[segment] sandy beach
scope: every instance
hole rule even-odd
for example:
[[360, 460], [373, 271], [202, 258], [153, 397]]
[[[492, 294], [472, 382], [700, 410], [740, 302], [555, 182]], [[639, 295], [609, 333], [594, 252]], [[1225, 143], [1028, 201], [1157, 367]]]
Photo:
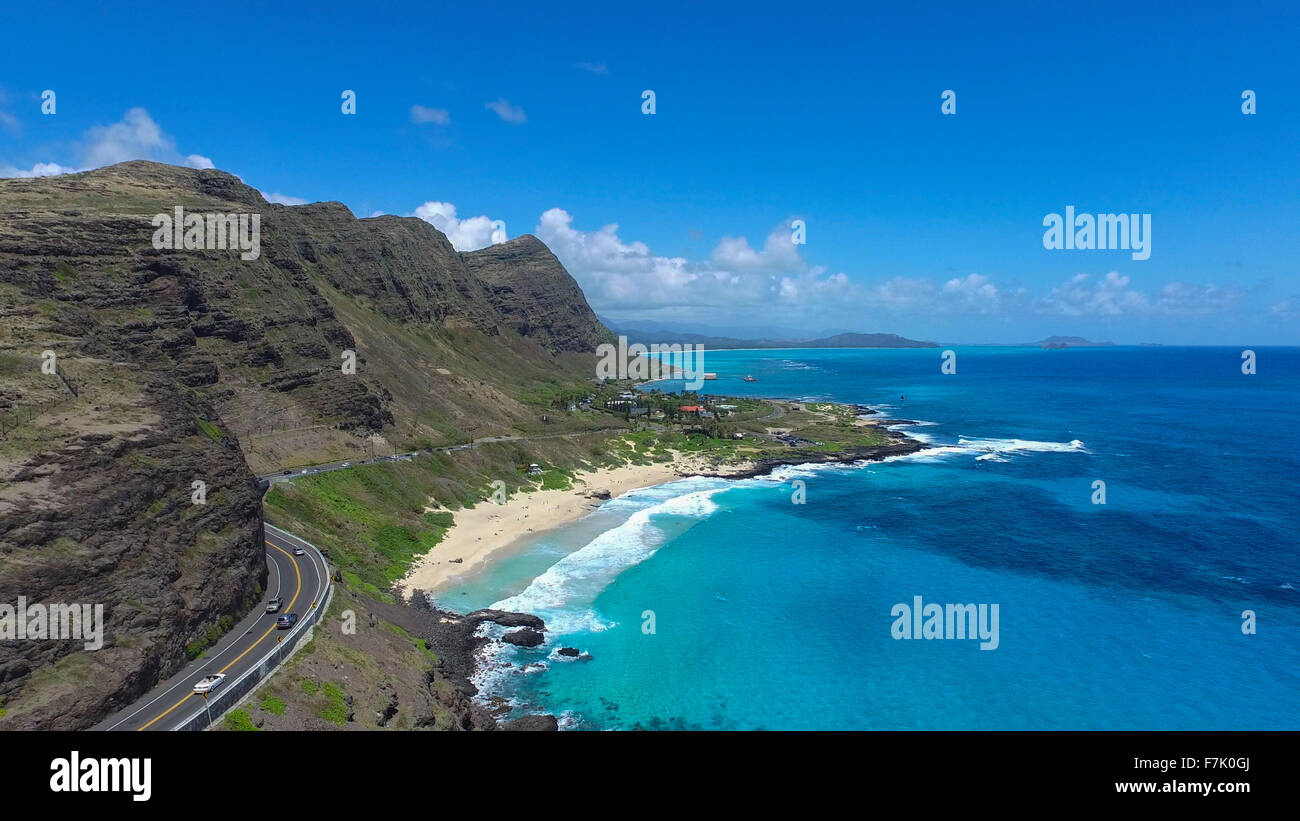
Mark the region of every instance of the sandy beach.
[[[572, 488], [516, 493], [501, 505], [486, 499], [471, 509], [453, 511], [454, 521], [443, 540], [427, 554], [416, 561], [402, 583], [406, 595], [417, 589], [433, 592], [447, 586], [458, 577], [471, 572], [478, 572], [496, 556], [510, 555], [509, 548], [524, 540], [581, 518], [609, 498], [615, 498], [635, 489], [648, 487], [707, 472], [714, 475], [727, 472], [727, 468], [706, 467], [699, 457], [679, 458], [672, 462], [649, 465], [631, 465], [577, 473]], [[745, 465], [735, 465], [736, 472], [743, 472]]]

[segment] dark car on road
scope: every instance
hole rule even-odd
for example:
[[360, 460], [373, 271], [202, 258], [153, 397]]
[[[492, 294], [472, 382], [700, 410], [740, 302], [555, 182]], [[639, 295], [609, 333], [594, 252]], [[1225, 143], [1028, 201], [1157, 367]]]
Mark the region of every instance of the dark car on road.
[[276, 624], [278, 629], [288, 629], [294, 626], [299, 619], [299, 615], [296, 613], [289, 613], [279, 617]]

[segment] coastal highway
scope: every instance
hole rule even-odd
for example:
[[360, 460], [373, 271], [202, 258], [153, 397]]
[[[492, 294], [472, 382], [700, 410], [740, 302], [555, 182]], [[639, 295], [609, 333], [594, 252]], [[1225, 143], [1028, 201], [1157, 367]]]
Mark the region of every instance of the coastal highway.
[[[295, 537], [268, 528], [264, 529], [268, 564], [267, 590], [254, 609], [201, 657], [133, 703], [92, 728], [96, 730], [169, 730], [202, 706], [202, 697], [193, 693], [193, 686], [207, 674], [226, 673], [226, 686], [245, 671], [257, 665], [285, 631], [276, 630], [276, 618], [282, 613], [296, 612], [305, 619], [314, 604], [319, 602], [327, 580], [327, 570], [318, 554]], [[266, 601], [277, 596], [284, 598], [279, 614], [264, 613]], [[294, 547], [303, 547], [305, 555], [293, 556]]]
[[365, 460], [324, 463], [299, 469], [292, 469], [277, 473], [257, 477], [272, 484], [318, 473], [344, 469], [356, 466], [369, 465], [384, 462], [407, 461], [418, 455], [419, 451], [405, 453]]
[[[268, 569], [267, 590], [257, 606], [200, 657], [135, 701], [94, 726], [92, 730], [169, 730], [202, 706], [202, 697], [192, 692], [194, 685], [208, 674], [226, 673], [226, 686], [247, 670], [256, 666], [277, 641], [276, 620], [280, 614], [295, 612], [304, 618], [314, 603], [318, 603], [325, 588], [328, 571], [318, 553], [293, 535], [266, 527], [264, 531]], [[258, 477], [271, 484], [313, 474], [384, 462], [408, 461], [423, 452], [454, 452], [494, 443], [558, 438], [593, 433], [626, 430], [622, 428], [601, 428], [595, 430], [524, 436], [503, 436], [483, 437], [467, 443], [364, 460], [326, 463]], [[278, 596], [283, 598], [283, 605], [277, 614], [265, 614], [265, 602]], [[305, 555], [293, 556], [294, 547], [303, 547]]]
[[[193, 693], [193, 686], [206, 675], [226, 673], [226, 685], [260, 662], [282, 633], [275, 627], [279, 614], [296, 612], [304, 619], [325, 590], [328, 572], [319, 554], [295, 536], [266, 527], [265, 534], [268, 575], [267, 590], [258, 605], [200, 657], [135, 701], [94, 726], [92, 730], [169, 730], [202, 706], [202, 697]], [[420, 450], [362, 461], [327, 463], [260, 477], [272, 483], [307, 475], [388, 461], [411, 460]], [[571, 432], [530, 437], [511, 436], [487, 437], [463, 444], [434, 449], [443, 452], [469, 449], [496, 442], [554, 438], [576, 434]], [[283, 598], [282, 609], [276, 614], [265, 614], [265, 602], [278, 596]], [[300, 546], [306, 551], [302, 556], [293, 556], [293, 549]]]

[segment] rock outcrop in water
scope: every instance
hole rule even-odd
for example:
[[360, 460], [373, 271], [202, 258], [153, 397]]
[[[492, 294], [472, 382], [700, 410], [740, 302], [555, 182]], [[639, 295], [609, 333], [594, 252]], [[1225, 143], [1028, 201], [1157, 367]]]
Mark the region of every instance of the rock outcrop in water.
[[525, 628], [510, 632], [504, 635], [501, 640], [506, 643], [523, 647], [535, 647], [540, 645], [545, 641], [545, 637], [542, 633], [532, 629]]

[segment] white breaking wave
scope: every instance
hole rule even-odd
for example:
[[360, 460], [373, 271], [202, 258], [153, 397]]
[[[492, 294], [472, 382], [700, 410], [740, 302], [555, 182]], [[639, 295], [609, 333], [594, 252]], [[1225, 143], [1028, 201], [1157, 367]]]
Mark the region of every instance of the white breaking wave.
[[1016, 439], [968, 439], [964, 437], [959, 437], [958, 445], [990, 453], [1053, 452], [1069, 452], [1080, 451], [1087, 452], [1083, 442], [1076, 439], [1066, 443], [1045, 442], [1041, 441]]
[[[631, 492], [601, 505], [603, 509], [634, 508], [670, 493], [678, 494], [637, 509], [619, 526], [602, 533], [581, 548], [558, 561], [520, 593], [492, 604], [491, 608], [536, 614], [546, 620], [548, 637], [585, 631], [600, 632], [616, 625], [604, 622], [592, 607], [597, 597], [624, 571], [650, 558], [666, 542], [668, 535], [650, 521], [653, 516], [666, 514], [703, 520], [719, 509], [713, 498], [717, 493], [739, 486], [788, 481], [830, 471], [853, 471], [876, 463], [866, 460], [850, 463], [809, 463], [783, 466], [760, 478], [733, 480], [699, 477]], [[974, 456], [976, 461], [1011, 461], [1009, 457], [1038, 452], [1088, 452], [1080, 440], [1063, 443], [1030, 440], [959, 437], [957, 445], [940, 445], [909, 454], [887, 457], [884, 462], [902, 460], [929, 462], [955, 456]], [[534, 674], [550, 669], [545, 661], [519, 667], [514, 663], [519, 649], [499, 641], [490, 641], [479, 650], [477, 666], [471, 679], [480, 692], [475, 700], [487, 705], [490, 697], [508, 692], [507, 681], [516, 676]], [[478, 628], [477, 634], [498, 640], [508, 629], [487, 621]], [[899, 424], [888, 428], [898, 430], [929, 445], [935, 438], [914, 430], [915, 426]], [[561, 728], [577, 726], [578, 718], [571, 713], [561, 716]], [[569, 661], [553, 648], [546, 658], [550, 663]], [[513, 711], [525, 706], [516, 698], [507, 698], [504, 703]], [[938, 423], [918, 421], [916, 426], [932, 426]]]
[[824, 473], [849, 472], [861, 469], [865, 465], [872, 464], [872, 460], [863, 459], [850, 462], [822, 462], [802, 463], [780, 466], [775, 468], [767, 474], [750, 480], [737, 481], [738, 485], [748, 482], [766, 482], [787, 483], [792, 480], [810, 478]]
[[[548, 637], [584, 631], [602, 631], [614, 625], [603, 622], [589, 605], [620, 573], [648, 558], [666, 541], [667, 535], [649, 521], [651, 517], [662, 513], [703, 519], [718, 509], [710, 497], [736, 484], [726, 480], [698, 478], [633, 491], [602, 504], [602, 510], [646, 504], [646, 498], [656, 499], [667, 493], [679, 494], [634, 511], [624, 523], [603, 533], [583, 547], [561, 559], [518, 594], [492, 604], [491, 608], [535, 614], [545, 619]], [[512, 691], [508, 684], [513, 677], [544, 672], [550, 664], [536, 662], [518, 667], [518, 648], [498, 640], [511, 629], [492, 622], [484, 622], [476, 629], [476, 635], [491, 639], [479, 649], [471, 681], [479, 691], [476, 700], [484, 706]], [[508, 697], [503, 700], [510, 710], [526, 707], [518, 698]], [[554, 651], [547, 656], [550, 662], [567, 660]], [[576, 721], [571, 715], [570, 726]]]
[[929, 434], [914, 430], [909, 425], [902, 424], [886, 426], [888, 430], [900, 433], [907, 437], [926, 444], [932, 444], [936, 441], [934, 437]]
[[782, 369], [789, 370], [796, 370], [817, 371], [824, 370], [821, 367], [807, 362], [792, 360], [782, 360], [781, 365]]
[[933, 462], [946, 457], [975, 455], [975, 461], [990, 461], [1003, 462], [1010, 461], [1010, 457], [1039, 452], [1070, 453], [1089, 453], [1082, 441], [1076, 439], [1066, 443], [1048, 442], [1032, 440], [987, 438], [983, 439], [970, 439], [960, 436], [957, 444], [933, 447], [913, 453], [889, 457], [885, 461], [902, 461]]
[[558, 729], [562, 731], [566, 730], [570, 730], [580, 725], [581, 718], [574, 710], [567, 710], [560, 713], [557, 719]]
[[849, 462], [824, 462], [804, 463], [780, 466], [765, 475], [743, 480], [735, 480], [738, 487], [748, 483], [789, 484], [792, 480], [812, 478], [825, 473], [845, 473], [857, 471], [867, 466], [889, 460], [885, 459], [877, 460], [862, 459]]
[[[484, 705], [488, 706], [490, 696], [501, 698], [510, 709], [516, 709], [522, 706], [522, 702], [512, 697], [507, 698], [502, 695], [507, 692], [506, 683], [511, 676], [522, 674], [522, 670], [511, 662], [513, 648], [509, 645], [493, 639], [484, 644], [477, 652], [474, 672], [470, 677], [471, 682], [479, 691], [475, 699]], [[475, 632], [475, 636], [484, 636], [498, 640], [507, 630], [491, 622], [483, 622]]]
[[[1078, 439], [1063, 443], [1016, 439], [970, 439], [960, 436], [957, 445], [936, 445], [917, 452], [886, 457], [878, 462], [908, 461], [930, 463], [954, 456], [974, 456], [976, 461], [1009, 462], [1012, 457], [1035, 452], [1088, 453], [1084, 443]], [[803, 463], [778, 467], [765, 476], [757, 479], [784, 483], [793, 480], [813, 477], [820, 473], [857, 470], [875, 463], [872, 459], [845, 463]], [[912, 429], [908, 425], [888, 426], [926, 445], [935, 445], [936, 437]], [[932, 422], [920, 422], [924, 425], [936, 425]]]
[[704, 480], [716, 486], [674, 497], [635, 512], [622, 524], [599, 535], [582, 548], [564, 557], [535, 579], [521, 593], [494, 603], [492, 608], [537, 614], [544, 618], [551, 635], [587, 631], [602, 631], [614, 625], [602, 621], [590, 606], [580, 613], [573, 612], [572, 605], [576, 602], [590, 603], [623, 572], [651, 557], [666, 540], [666, 534], [651, 522], [651, 516], [666, 514], [703, 519], [718, 509], [711, 496], [728, 488], [728, 484], [715, 485], [720, 480]]

